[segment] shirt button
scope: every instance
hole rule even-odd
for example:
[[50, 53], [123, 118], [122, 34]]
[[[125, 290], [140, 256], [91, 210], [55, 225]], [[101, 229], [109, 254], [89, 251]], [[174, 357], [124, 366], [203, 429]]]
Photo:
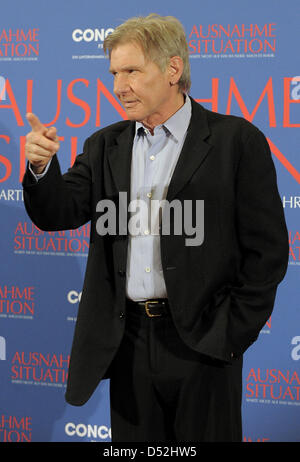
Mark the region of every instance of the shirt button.
[[147, 273], [151, 272], [151, 271], [150, 267], [146, 267], [145, 270]]
[[148, 198], [151, 198], [152, 197], [152, 193], [150, 192], [148, 192], [147, 195]]
[[144, 229], [144, 234], [147, 235], [149, 235], [149, 231], [147, 228], [145, 231]]
[[155, 158], [154, 154], [153, 156], [152, 154], [150, 157], [150, 160], [154, 160]]

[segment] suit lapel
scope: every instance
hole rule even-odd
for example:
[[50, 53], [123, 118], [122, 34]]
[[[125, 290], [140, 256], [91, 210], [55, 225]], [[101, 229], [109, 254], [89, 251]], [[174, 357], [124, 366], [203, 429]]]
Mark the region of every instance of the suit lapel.
[[170, 202], [189, 180], [193, 174], [200, 166], [208, 154], [211, 146], [203, 140], [209, 135], [210, 131], [208, 125], [205, 109], [191, 98], [192, 106], [192, 115], [186, 138], [172, 177], [170, 182], [166, 199]]
[[119, 192], [127, 192], [127, 199], [129, 202], [130, 194], [130, 183], [131, 169], [132, 151], [135, 129], [135, 122], [132, 122], [116, 139], [116, 144], [108, 149], [108, 157], [109, 163], [114, 181]]
[[[167, 200], [171, 201], [185, 185], [189, 180], [193, 174], [200, 166], [208, 154], [211, 146], [203, 140], [210, 134], [205, 109], [191, 98], [192, 106], [192, 114], [190, 123], [185, 141], [168, 188]], [[130, 199], [130, 185], [131, 167], [132, 151], [135, 129], [135, 122], [131, 122], [127, 128], [116, 138], [116, 144], [109, 148], [108, 157], [110, 166], [115, 183], [119, 192], [126, 192], [128, 202]]]

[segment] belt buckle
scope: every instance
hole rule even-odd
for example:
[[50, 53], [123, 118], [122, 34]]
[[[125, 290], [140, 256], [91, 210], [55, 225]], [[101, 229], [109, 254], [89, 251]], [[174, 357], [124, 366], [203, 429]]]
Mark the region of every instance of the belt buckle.
[[159, 317], [162, 315], [160, 314], [154, 314], [150, 313], [149, 309], [148, 304], [158, 303], [158, 301], [156, 300], [147, 300], [145, 303], [145, 310], [149, 318], [150, 317]]

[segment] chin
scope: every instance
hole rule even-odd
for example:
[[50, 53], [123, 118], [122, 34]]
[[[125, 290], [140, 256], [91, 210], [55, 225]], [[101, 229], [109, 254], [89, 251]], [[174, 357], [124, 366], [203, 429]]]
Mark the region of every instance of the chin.
[[128, 119], [129, 120], [133, 120], [138, 121], [138, 120], [135, 116], [134, 114], [126, 112]]
[[134, 112], [127, 112], [126, 110], [126, 112], [128, 119], [129, 120], [133, 120], [138, 122], [142, 122], [144, 119], [144, 117], [138, 114], [133, 111]]

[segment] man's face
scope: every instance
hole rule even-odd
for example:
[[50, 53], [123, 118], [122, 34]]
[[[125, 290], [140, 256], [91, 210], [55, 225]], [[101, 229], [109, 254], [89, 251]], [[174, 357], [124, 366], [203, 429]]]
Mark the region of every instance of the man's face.
[[112, 49], [110, 60], [110, 71], [114, 76], [114, 92], [122, 104], [127, 114], [129, 120], [134, 120], [143, 122], [147, 125], [157, 125], [164, 122], [170, 115], [170, 111], [174, 100], [174, 91], [170, 85], [170, 74], [168, 66], [165, 72], [161, 72], [158, 66], [153, 62], [146, 59], [141, 48], [136, 43], [128, 43], [119, 45]]

